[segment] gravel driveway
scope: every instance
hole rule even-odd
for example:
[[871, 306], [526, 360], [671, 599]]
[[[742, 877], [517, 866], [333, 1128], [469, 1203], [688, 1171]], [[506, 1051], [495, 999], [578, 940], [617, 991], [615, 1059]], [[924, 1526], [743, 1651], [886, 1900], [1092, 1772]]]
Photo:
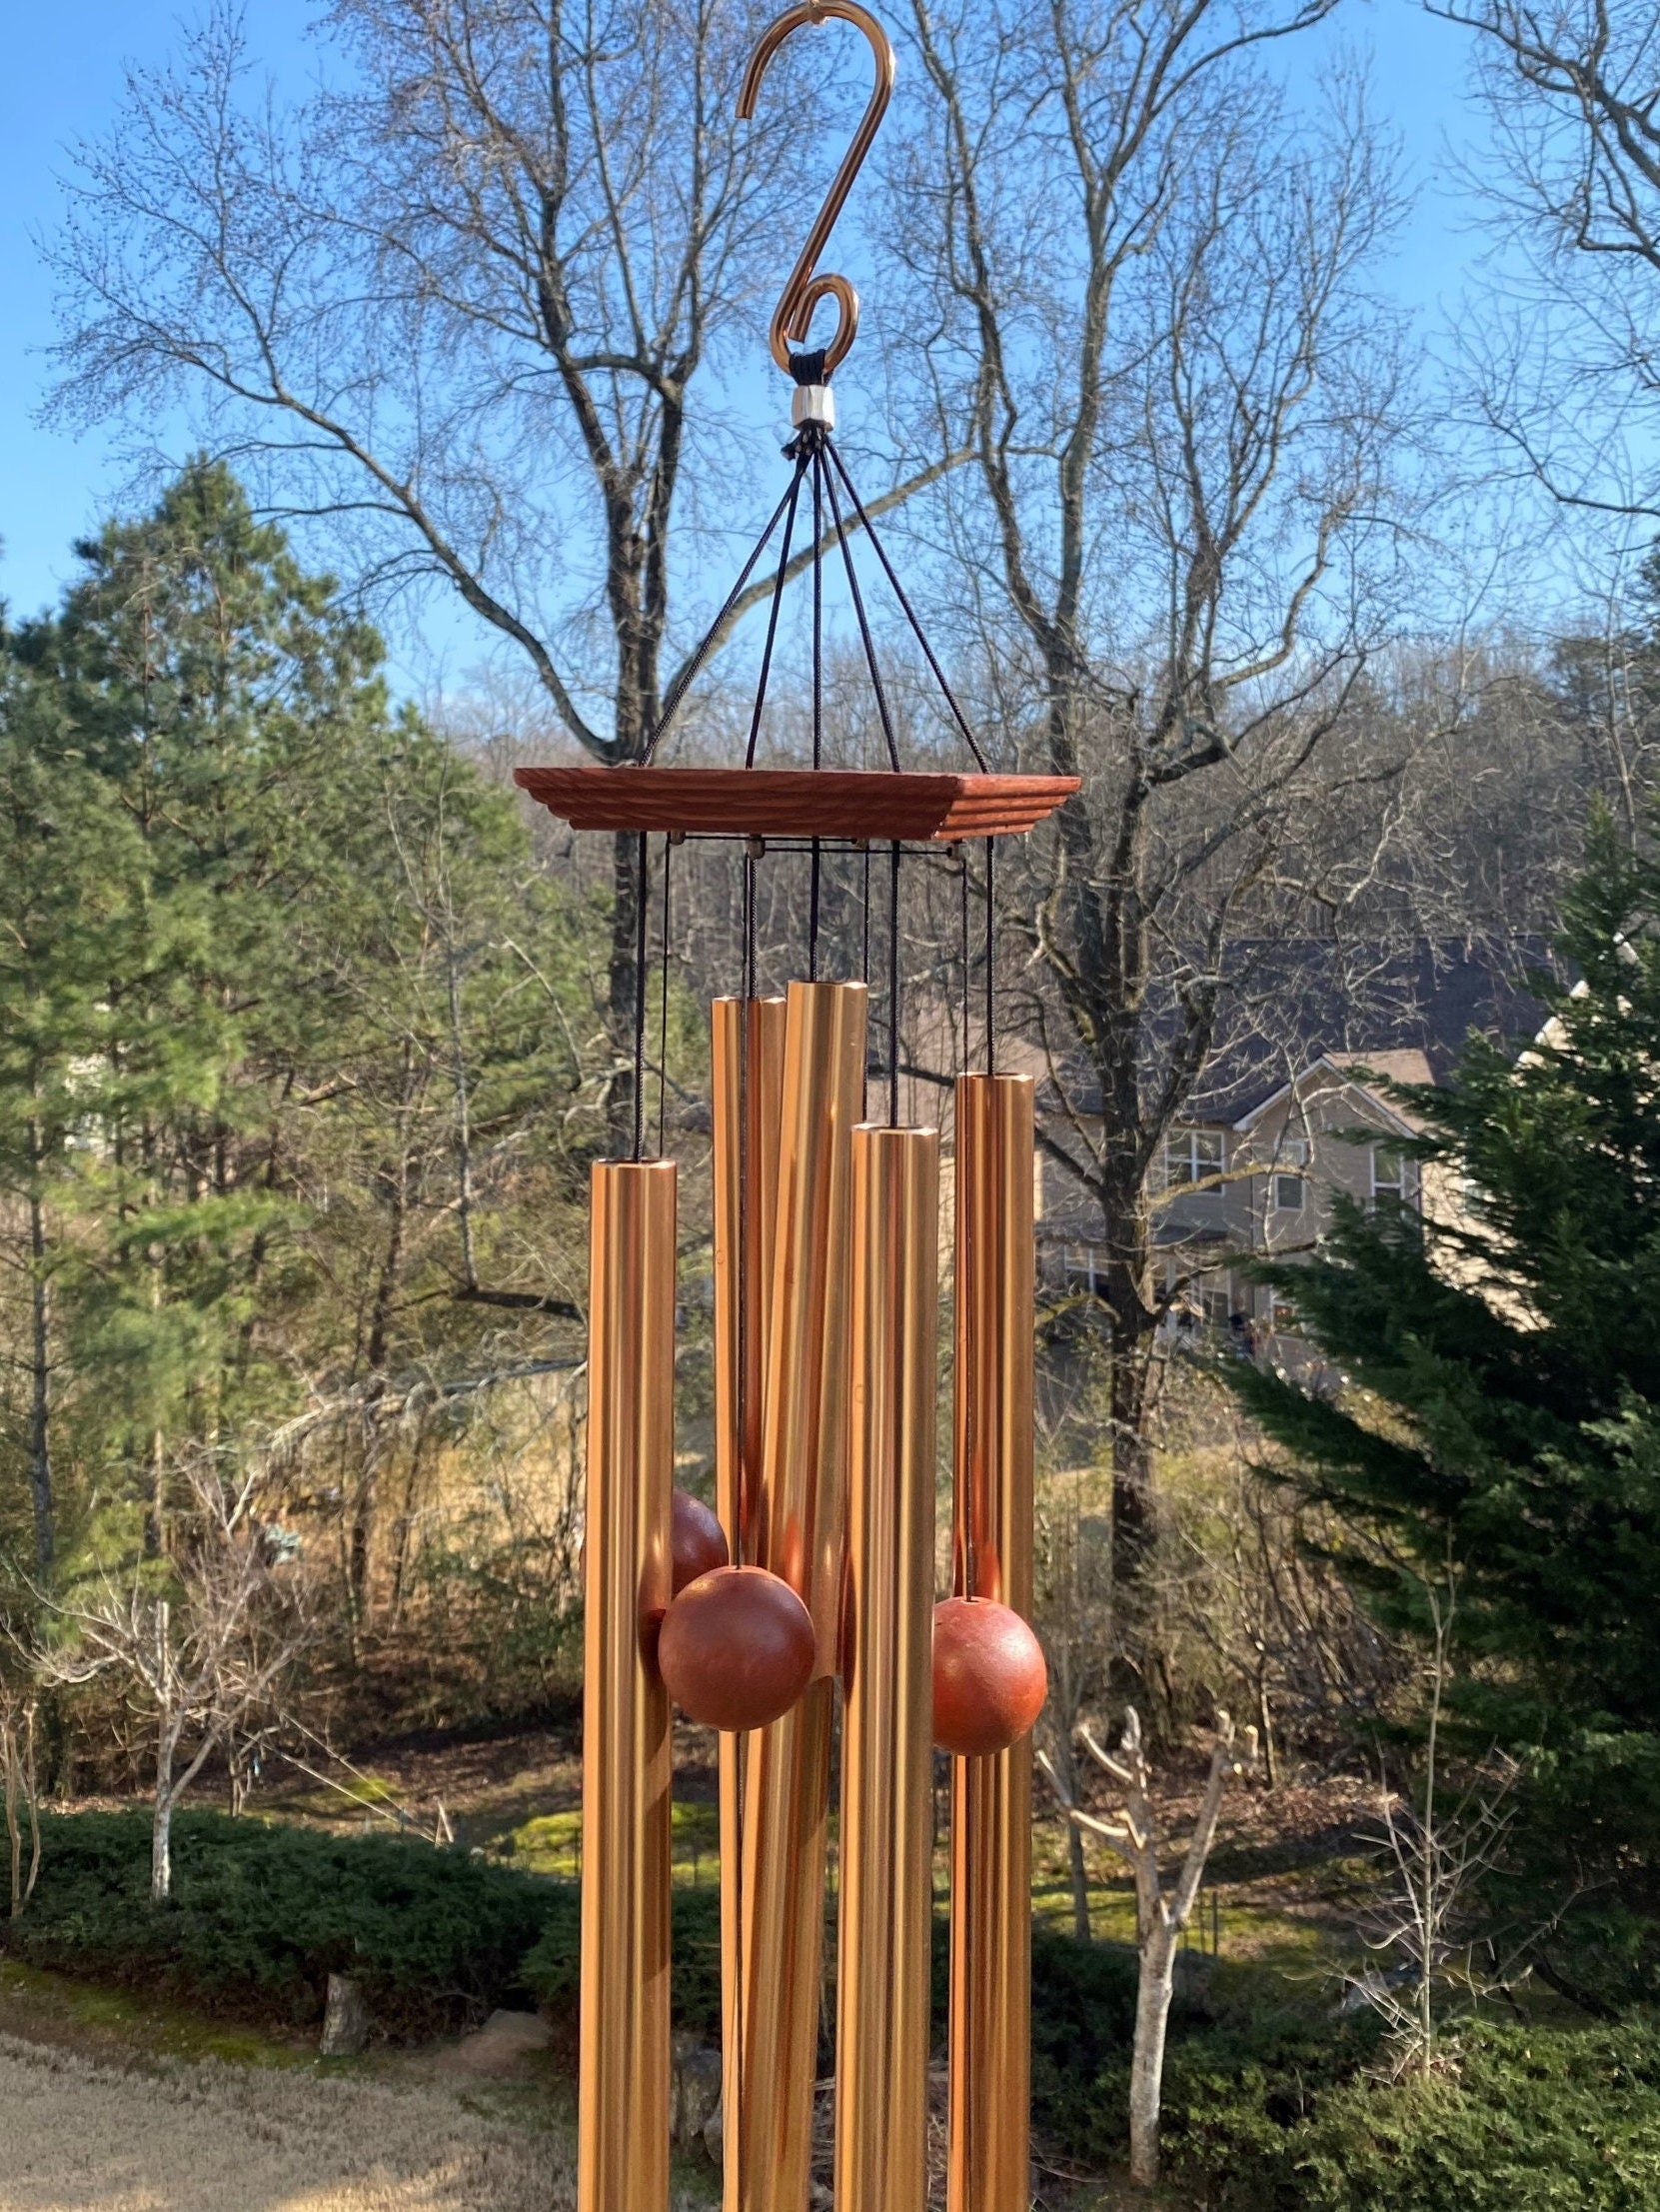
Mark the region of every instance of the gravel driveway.
[[412, 2087], [199, 2062], [126, 2069], [0, 2035], [0, 2212], [556, 2212], [573, 2201], [567, 2150], [559, 2137], [521, 2131], [468, 2110], [457, 2093], [443, 2084]]

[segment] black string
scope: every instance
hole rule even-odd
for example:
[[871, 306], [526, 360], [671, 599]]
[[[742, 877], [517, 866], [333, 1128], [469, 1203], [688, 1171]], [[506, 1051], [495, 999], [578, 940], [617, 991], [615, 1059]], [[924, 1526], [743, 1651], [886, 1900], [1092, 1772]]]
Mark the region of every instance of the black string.
[[813, 578], [813, 765], [816, 771], [823, 765], [823, 510], [826, 473], [821, 453], [816, 446], [813, 455], [814, 518]]
[[861, 980], [868, 989], [870, 974], [871, 928], [871, 854], [867, 841], [862, 849], [862, 925]]
[[961, 1066], [966, 1067], [969, 1059], [969, 1036], [971, 1013], [971, 969], [969, 903], [969, 874], [966, 850], [964, 845], [958, 847], [960, 908], [962, 1002]]
[[894, 734], [873, 642], [835, 493], [833, 478], [826, 471], [825, 477], [833, 523], [872, 685], [891, 768], [897, 773], [900, 765]]
[[669, 1086], [668, 1065], [671, 922], [671, 865], [673, 841], [666, 837], [663, 870], [663, 912], [660, 1035], [660, 1100], [658, 1153], [660, 1158], [666, 1154], [666, 1122]]
[[715, 622], [700, 643], [672, 689], [666, 708], [642, 755], [642, 765], [649, 765], [672, 725], [692, 683], [707, 659], [787, 508], [793, 509], [800, 484], [803, 464], [799, 464], [795, 476], [750, 555]]
[[899, 944], [900, 916], [899, 905], [901, 845], [895, 841], [890, 848], [890, 915], [888, 957], [889, 1103], [889, 1127], [898, 1127], [899, 1000]]
[[996, 1071], [995, 1038], [995, 968], [994, 839], [987, 838], [986, 846], [985, 1040], [986, 1073], [993, 1076]]
[[[816, 444], [813, 455], [814, 514], [812, 678], [813, 706], [813, 766], [817, 772], [823, 765], [823, 502], [826, 473], [821, 453]], [[822, 851], [820, 839], [813, 839], [810, 868], [809, 931], [809, 981], [817, 981], [822, 887]]]
[[744, 959], [744, 997], [751, 998], [756, 997], [756, 901], [757, 893], [756, 864], [753, 854], [747, 853], [744, 865], [744, 920], [745, 936]]
[[634, 1120], [633, 1158], [639, 1163], [644, 1153], [645, 1129], [645, 1041], [647, 1010], [647, 959], [648, 841], [645, 832], [639, 835], [636, 935]]
[[978, 768], [983, 772], [988, 771], [988, 764], [921, 627], [882, 544], [832, 441], [827, 436], [825, 444], [836, 472], [840, 476], [859, 522], [874, 551], [902, 611], [923, 652], [932, 673]]
[[771, 602], [768, 626], [746, 754], [745, 768], [754, 766], [766, 697], [801, 490], [808, 457], [804, 455], [799, 458], [787, 499], [789, 510]]

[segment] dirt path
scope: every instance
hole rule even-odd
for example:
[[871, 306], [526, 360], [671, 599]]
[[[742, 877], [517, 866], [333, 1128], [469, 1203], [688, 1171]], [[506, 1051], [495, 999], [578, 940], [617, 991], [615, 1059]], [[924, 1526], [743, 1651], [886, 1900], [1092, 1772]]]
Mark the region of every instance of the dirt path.
[[93, 2061], [76, 2053], [0, 2035], [0, 2212], [551, 2212], [573, 2201], [568, 2146], [559, 2135], [533, 2133], [485, 2116], [441, 2084], [413, 2087], [203, 2062], [129, 2066]]

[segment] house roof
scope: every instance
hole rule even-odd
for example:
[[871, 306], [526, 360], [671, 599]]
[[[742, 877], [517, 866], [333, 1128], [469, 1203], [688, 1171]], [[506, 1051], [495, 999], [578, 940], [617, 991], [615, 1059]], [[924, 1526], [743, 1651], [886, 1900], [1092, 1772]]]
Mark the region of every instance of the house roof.
[[[1369, 943], [1306, 940], [1268, 945], [1244, 943], [1230, 951], [1223, 1031], [1183, 1115], [1189, 1122], [1238, 1124], [1323, 1059], [1341, 1068], [1361, 1065], [1403, 1081], [1446, 1081], [1471, 1034], [1478, 1031], [1521, 1046], [1538, 1033], [1545, 1011], [1526, 987], [1527, 973], [1549, 966], [1548, 947], [1523, 943], [1507, 959], [1460, 942], [1422, 941], [1404, 951]], [[1076, 1067], [1061, 1076], [1074, 1110], [1088, 1113], [1100, 1110], [1092, 1075]]]
[[[1237, 1131], [1245, 1131], [1284, 1097], [1324, 1069], [1344, 1083], [1366, 1075], [1409, 1085], [1428, 1084], [1434, 1081], [1426, 1053], [1415, 1049], [1364, 1053], [1324, 1053], [1317, 1056], [1308, 1066], [1250, 1106], [1232, 1124]], [[1420, 1125], [1397, 1102], [1374, 1095], [1377, 1106], [1404, 1132]]]

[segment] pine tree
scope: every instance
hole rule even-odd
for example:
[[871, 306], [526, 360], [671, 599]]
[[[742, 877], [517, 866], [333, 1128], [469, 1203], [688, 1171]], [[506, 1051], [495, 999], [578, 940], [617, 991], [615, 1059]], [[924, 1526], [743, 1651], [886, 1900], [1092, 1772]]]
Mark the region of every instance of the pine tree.
[[99, 1130], [110, 1107], [111, 979], [128, 968], [141, 904], [143, 856], [110, 790], [66, 749], [61, 703], [54, 691], [18, 669], [0, 666], [0, 1206], [1, 1297], [13, 1311], [0, 1398], [5, 1451], [26, 1466], [35, 1576], [45, 1576], [53, 1564], [61, 1502], [58, 1479], [60, 1417], [72, 1390], [57, 1307], [60, 1280], [76, 1275], [79, 1243], [68, 1233], [84, 1203]]
[[[189, 469], [150, 514], [112, 525], [79, 549], [85, 570], [57, 617], [0, 637], [5, 682], [32, 713], [16, 724], [17, 776], [64, 808], [80, 793], [96, 826], [63, 860], [63, 924], [120, 908], [120, 938], [72, 940], [96, 973], [48, 1024], [86, 1097], [87, 1140], [48, 1161], [60, 1184], [72, 1163], [78, 1226], [58, 1276], [50, 1364], [77, 1393], [77, 1463], [106, 1500], [139, 1509], [151, 1549], [167, 1548], [169, 1468], [186, 1444], [232, 1450], [300, 1404], [350, 1403], [358, 1447], [340, 1449], [333, 1472], [355, 1600], [365, 1599], [382, 1469], [375, 1404], [396, 1377], [443, 1381], [512, 1363], [554, 1319], [569, 1327], [577, 1168], [601, 1102], [580, 1050], [593, 924], [538, 873], [519, 805], [386, 694], [379, 642], [324, 577], [303, 571], [281, 531], [258, 521], [230, 473], [204, 462]], [[27, 978], [0, 970], [0, 1027], [23, 1037]], [[0, 1332], [25, 1372], [30, 1331], [6, 1319]], [[0, 1174], [28, 1210], [24, 1155]]]
[[1399, 1088], [1399, 1102], [1421, 1124], [1427, 1188], [1455, 1176], [1466, 1194], [1455, 1221], [1394, 1206], [1341, 1208], [1328, 1244], [1305, 1264], [1265, 1270], [1296, 1299], [1304, 1329], [1347, 1383], [1339, 1396], [1269, 1371], [1238, 1370], [1234, 1387], [1283, 1454], [1274, 1471], [1350, 1531], [1338, 1560], [1381, 1622], [1411, 1635], [1425, 1629], [1425, 1592], [1457, 1575], [1458, 1711], [1472, 1747], [1502, 1746], [1526, 1761], [1525, 1808], [1510, 1865], [1515, 1913], [1557, 1921], [1541, 1955], [1561, 1987], [1603, 2003], [1660, 1987], [1660, 864], [1624, 848], [1603, 822], [1592, 830], [1586, 871], [1567, 904], [1560, 950], [1578, 980], [1570, 990], [1541, 980], [1549, 1026], [1518, 1058], [1494, 1042], [1473, 1041], [1451, 1088]]

